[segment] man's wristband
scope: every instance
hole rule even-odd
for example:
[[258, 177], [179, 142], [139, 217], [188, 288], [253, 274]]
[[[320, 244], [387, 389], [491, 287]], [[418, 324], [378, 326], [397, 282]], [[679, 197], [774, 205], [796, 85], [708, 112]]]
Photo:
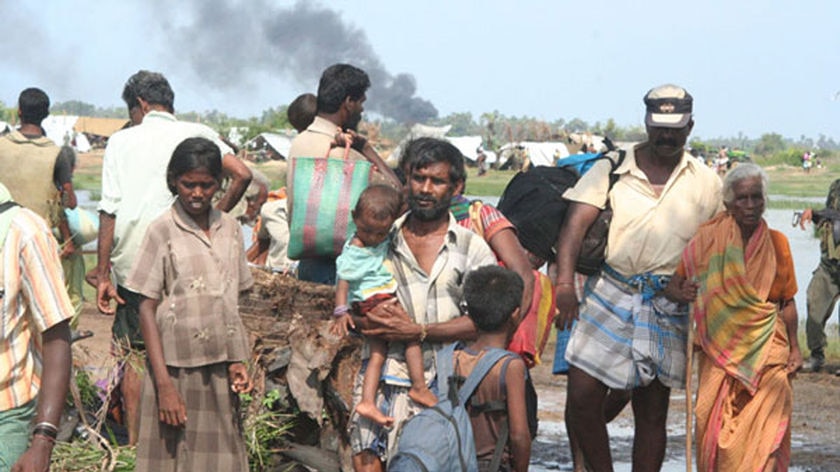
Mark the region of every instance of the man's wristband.
[[340, 317], [349, 313], [349, 307], [346, 305], [339, 305], [334, 309], [333, 316], [336, 317]]
[[422, 344], [425, 340], [427, 336], [427, 325], [425, 324], [421, 324], [421, 330], [419, 340], [418, 342]]
[[47, 421], [42, 421], [44, 422], [40, 422], [34, 426], [34, 429], [40, 428], [44, 428], [49, 429], [57, 433], [58, 429], [59, 428], [55, 425]]
[[38, 436], [42, 436], [48, 438], [53, 442], [56, 440], [58, 433], [58, 428], [54, 425], [48, 422], [42, 422], [35, 425], [32, 432], [33, 437]]

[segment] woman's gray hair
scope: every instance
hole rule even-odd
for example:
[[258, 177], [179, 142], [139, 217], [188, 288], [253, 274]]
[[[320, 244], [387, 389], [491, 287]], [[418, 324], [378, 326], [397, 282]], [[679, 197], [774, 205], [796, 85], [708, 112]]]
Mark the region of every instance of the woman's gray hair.
[[740, 163], [727, 173], [723, 180], [722, 191], [724, 203], [730, 203], [735, 199], [734, 188], [735, 184], [743, 180], [758, 177], [762, 180], [762, 193], [765, 203], [767, 202], [767, 191], [769, 180], [765, 171], [759, 166], [753, 163]]

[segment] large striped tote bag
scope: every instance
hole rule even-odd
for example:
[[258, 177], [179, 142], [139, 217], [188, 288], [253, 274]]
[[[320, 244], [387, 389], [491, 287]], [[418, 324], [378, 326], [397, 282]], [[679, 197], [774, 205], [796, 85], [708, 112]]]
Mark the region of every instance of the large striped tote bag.
[[368, 186], [372, 167], [368, 161], [348, 159], [350, 148], [348, 144], [344, 149], [343, 158], [330, 158], [328, 149], [326, 157], [300, 157], [292, 160], [290, 171], [292, 182], [291, 200], [290, 237], [288, 247], [288, 257], [295, 260], [299, 259], [323, 257], [334, 257], [341, 253], [344, 242], [355, 232], [355, 226], [352, 220], [351, 212], [363, 190]]

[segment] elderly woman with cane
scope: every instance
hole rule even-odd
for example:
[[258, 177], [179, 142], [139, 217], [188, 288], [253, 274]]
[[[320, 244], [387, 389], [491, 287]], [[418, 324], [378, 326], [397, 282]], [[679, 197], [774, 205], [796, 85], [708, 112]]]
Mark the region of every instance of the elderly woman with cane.
[[787, 470], [790, 461], [792, 397], [791, 378], [802, 365], [802, 358], [797, 339], [797, 313], [793, 298], [797, 288], [789, 243], [782, 233], [769, 229], [763, 215], [766, 203], [767, 175], [755, 164], [741, 164], [727, 174], [723, 184], [723, 199], [727, 209], [703, 225], [684, 251], [681, 263], [665, 292], [674, 300], [693, 303], [693, 316], [696, 323], [696, 343], [701, 349], [698, 361], [699, 376], [696, 412], [697, 468], [702, 471], [770, 471]]

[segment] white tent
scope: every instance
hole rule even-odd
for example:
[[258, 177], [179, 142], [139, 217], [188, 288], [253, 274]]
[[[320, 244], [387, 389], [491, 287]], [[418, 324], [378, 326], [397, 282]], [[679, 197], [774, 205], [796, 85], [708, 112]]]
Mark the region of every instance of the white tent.
[[292, 140], [289, 136], [268, 132], [264, 132], [262, 135], [267, 143], [278, 153], [285, 158], [288, 157], [291, 146]]
[[75, 136], [75, 143], [74, 148], [79, 152], [85, 153], [90, 151], [92, 146], [84, 133], [77, 133]]
[[48, 115], [42, 122], [42, 126], [46, 132], [46, 136], [59, 146], [69, 143], [75, 135], [74, 127], [79, 117], [72, 115]]
[[[480, 136], [463, 136], [459, 137], [446, 137], [447, 140], [456, 147], [467, 160], [474, 162], [477, 160], [477, 152], [479, 148], [483, 148], [483, 138]], [[497, 158], [496, 153], [484, 149], [484, 153], [487, 159], [486, 162], [491, 163], [495, 162]]]
[[521, 141], [523, 142], [508, 143], [501, 147], [499, 151], [500, 157], [500, 162], [503, 166], [513, 154], [513, 151], [518, 148], [525, 150], [532, 166], [554, 166], [556, 159], [567, 157], [569, 153], [568, 149], [564, 143], [560, 142], [541, 142]]
[[261, 151], [265, 150], [271, 154], [277, 154], [272, 156], [265, 156], [274, 159], [287, 159], [291, 148], [292, 138], [290, 135], [267, 132], [263, 132], [248, 141], [244, 146], [253, 151]]
[[[463, 136], [457, 137], [445, 136], [451, 128], [451, 125], [436, 127], [419, 124], [415, 124], [406, 137], [404, 137], [391, 153], [388, 159], [389, 165], [396, 165], [405, 146], [410, 140], [422, 137], [428, 137], [441, 139], [445, 139], [455, 146], [468, 161], [475, 162], [477, 158], [477, 150], [483, 147], [483, 140], [481, 136]], [[487, 164], [496, 162], [497, 158], [496, 153], [485, 149], [484, 153], [487, 158]]]

